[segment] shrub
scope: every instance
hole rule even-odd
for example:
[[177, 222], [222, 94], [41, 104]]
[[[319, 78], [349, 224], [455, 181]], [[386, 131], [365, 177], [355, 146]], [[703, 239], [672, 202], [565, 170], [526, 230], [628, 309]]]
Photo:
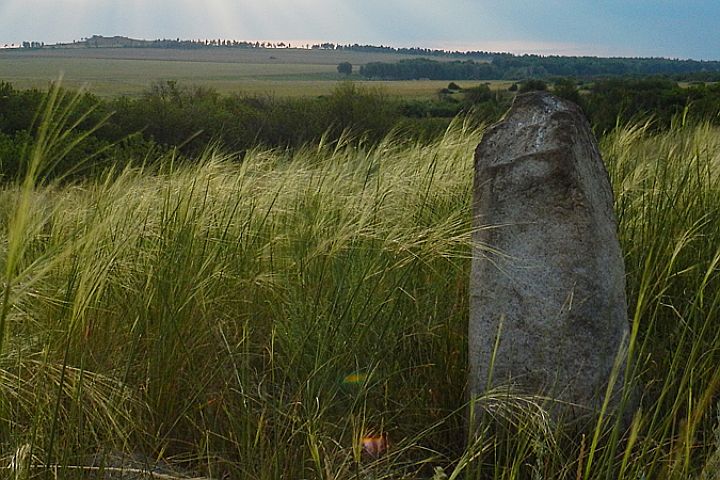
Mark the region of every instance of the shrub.
[[546, 91], [548, 87], [544, 81], [537, 79], [529, 79], [521, 83], [519, 90], [520, 93], [524, 93], [532, 91]]
[[337, 69], [338, 73], [341, 74], [348, 76], [352, 74], [353, 68], [352, 64], [348, 62], [340, 62], [342, 63], [338, 64]]

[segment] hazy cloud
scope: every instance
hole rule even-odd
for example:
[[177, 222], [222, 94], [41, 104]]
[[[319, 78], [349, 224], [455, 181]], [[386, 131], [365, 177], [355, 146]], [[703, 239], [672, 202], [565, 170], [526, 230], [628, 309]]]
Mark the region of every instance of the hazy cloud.
[[229, 38], [245, 40], [289, 40], [308, 39], [347, 43], [366, 43], [405, 46], [443, 47], [541, 53], [660, 56], [718, 59], [720, 55], [716, 48], [720, 43], [720, 31], [715, 24], [720, 17], [720, 3], [715, 0], [687, 0], [682, 2], [666, 0], [608, 0], [601, 2], [586, 0], [546, 0], [541, 2], [501, 0], [446, 0], [442, 2], [422, 0], [265, 0], [261, 2], [254, 0], [0, 0], [0, 43], [34, 40], [50, 43], [77, 39], [95, 34], [132, 36], [142, 38]]

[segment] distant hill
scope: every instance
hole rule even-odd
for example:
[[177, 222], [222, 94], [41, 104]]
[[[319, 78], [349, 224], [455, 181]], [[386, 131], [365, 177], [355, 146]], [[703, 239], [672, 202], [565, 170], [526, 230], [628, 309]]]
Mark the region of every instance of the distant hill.
[[393, 53], [416, 56], [435, 57], [471, 58], [482, 61], [489, 61], [495, 54], [491, 52], [477, 51], [453, 51], [415, 47], [399, 47], [352, 44], [337, 44], [328, 42], [315, 44], [293, 45], [289, 43], [281, 42], [239, 41], [238, 40], [218, 39], [184, 40], [179, 38], [173, 39], [157, 39], [153, 40], [135, 39], [123, 36], [104, 37], [98, 34], [70, 43], [62, 43], [47, 45], [37, 42], [24, 42], [23, 47], [37, 49], [98, 48], [162, 48], [191, 49], [212, 47], [237, 48], [299, 48], [303, 49], [353, 51], [369, 53]]
[[99, 34], [75, 42], [46, 45], [39, 42], [23, 42], [23, 47], [36, 50], [59, 49], [108, 49], [131, 48], [176, 49], [215, 49], [224, 51], [235, 48], [246, 49], [280, 49], [295, 48], [315, 50], [362, 52], [376, 54], [395, 53], [407, 57], [396, 61], [371, 62], [361, 67], [359, 73], [367, 79], [400, 80], [426, 79], [437, 80], [521, 80], [527, 78], [573, 77], [580, 79], [603, 77], [628, 77], [663, 76], [679, 80], [720, 81], [720, 61], [703, 61], [657, 58], [621, 58], [548, 56], [538, 55], [519, 55], [482, 51], [452, 51], [411, 47], [402, 48], [370, 45], [325, 43], [298, 45], [282, 42], [241, 41], [222, 39], [200, 39], [196, 40], [166, 39], [144, 40], [120, 36], [105, 37]]
[[61, 43], [50, 45], [46, 45], [41, 48], [144, 48], [169, 48], [173, 47], [178, 48], [187, 48], [194, 45], [198, 46], [206, 46], [205, 42], [195, 41], [188, 41], [177, 39], [173, 40], [165, 39], [149, 40], [135, 39], [123, 36], [117, 36], [107, 37], [99, 35], [93, 35], [93, 36], [69, 43]]

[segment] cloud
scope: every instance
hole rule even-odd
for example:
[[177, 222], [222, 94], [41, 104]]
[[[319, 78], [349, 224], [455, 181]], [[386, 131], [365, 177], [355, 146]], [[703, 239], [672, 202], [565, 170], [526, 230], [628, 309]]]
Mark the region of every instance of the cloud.
[[408, 46], [442, 47], [446, 45], [465, 45], [469, 48], [544, 53], [586, 53], [602, 55], [647, 55], [704, 58], [719, 58], [715, 46], [720, 44], [720, 30], [714, 25], [720, 16], [720, 3], [715, 0], [686, 0], [682, 2], [667, 0], [608, 0], [601, 2], [590, 0], [547, 0], [540, 2], [501, 0], [362, 0], [222, 0], [2, 0], [0, 7], [0, 42], [36, 40], [48, 43], [76, 39], [94, 34], [125, 35], [143, 38], [228, 38], [248, 40], [275, 40], [310, 39], [344, 43], [365, 43]]

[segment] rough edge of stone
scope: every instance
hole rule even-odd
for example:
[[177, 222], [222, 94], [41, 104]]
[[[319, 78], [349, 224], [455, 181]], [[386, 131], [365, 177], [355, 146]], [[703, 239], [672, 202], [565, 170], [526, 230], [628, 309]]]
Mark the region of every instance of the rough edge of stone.
[[[487, 152], [499, 146], [492, 143], [498, 135], [502, 135], [504, 129], [508, 129], [515, 117], [532, 112], [522, 128], [535, 127], [537, 135], [529, 145], [515, 144], [515, 148], [521, 148], [526, 151], [519, 150], [508, 155], [511, 161], [525, 155], [535, 155], [549, 152], [543, 149], [545, 137], [548, 133], [562, 136], [563, 132], [552, 131], [553, 126], [544, 124], [548, 114], [553, 112], [550, 116], [551, 122], [558, 117], [571, 117], [571, 123], [577, 126], [574, 132], [567, 132], [571, 141], [573, 134], [582, 137], [581, 141], [590, 146], [591, 150], [589, 154], [600, 160], [602, 172], [594, 171], [605, 178], [609, 197], [601, 200], [610, 202], [610, 218], [605, 219], [612, 227], [617, 239], [617, 223], [612, 208], [613, 198], [609, 175], [602, 161], [598, 147], [587, 120], [579, 107], [573, 103], [559, 98], [547, 92], [535, 92], [517, 96], [512, 106], [505, 114], [499, 122], [488, 128], [475, 152], [475, 169], [473, 211], [474, 223], [477, 228], [479, 213], [483, 211], [480, 202], [480, 190], [487, 179], [478, 174], [488, 167], [502, 167], [502, 162], [493, 164], [493, 159], [488, 160]], [[624, 265], [621, 284], [625, 324], [623, 330], [623, 337], [615, 348], [619, 351], [627, 345], [627, 337], [629, 330], [629, 324], [627, 320], [627, 306], [625, 294]], [[604, 389], [600, 386], [594, 397], [585, 399], [591, 413], [598, 410], [604, 399]], [[615, 386], [613, 403], [617, 403], [622, 393], [624, 366], [623, 361]], [[479, 385], [481, 379], [471, 378], [470, 385], [471, 394], [484, 391]], [[627, 408], [624, 416], [627, 420], [632, 413], [632, 408]], [[475, 275], [477, 259], [473, 258], [473, 278]], [[619, 259], [622, 263], [622, 254], [618, 241]], [[476, 239], [483, 240], [482, 235], [476, 235]], [[471, 298], [471, 310], [474, 303]], [[474, 370], [471, 365], [471, 377]]]

